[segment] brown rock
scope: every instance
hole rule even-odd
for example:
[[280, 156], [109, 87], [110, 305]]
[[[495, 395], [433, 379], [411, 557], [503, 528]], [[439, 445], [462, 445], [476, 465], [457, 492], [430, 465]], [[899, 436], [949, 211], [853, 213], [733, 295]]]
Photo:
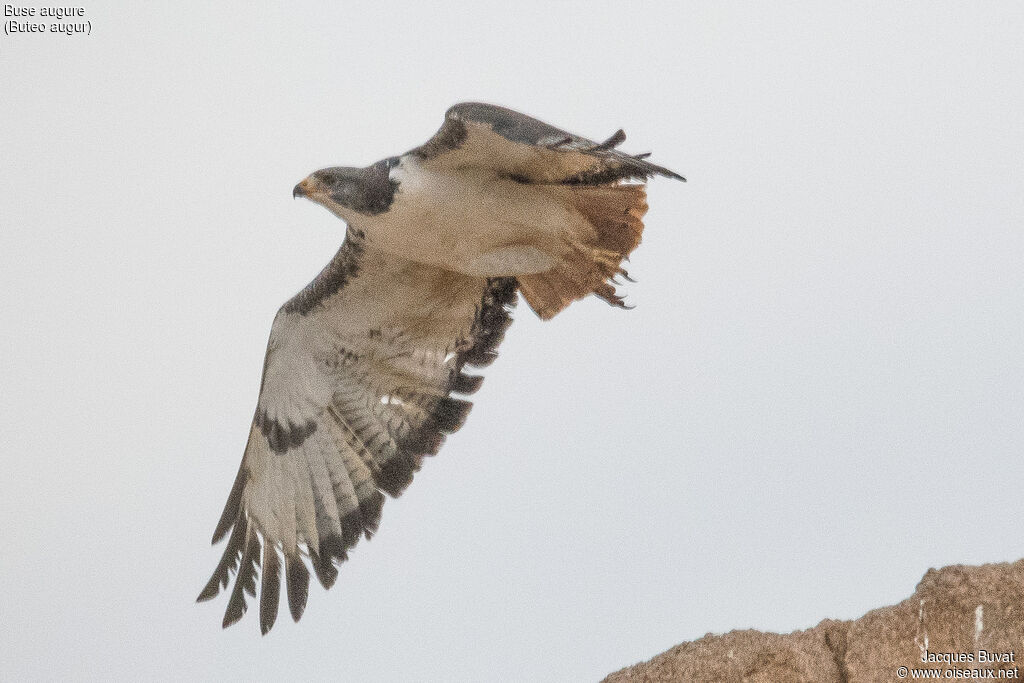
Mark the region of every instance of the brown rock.
[[[914, 669], [956, 670], [954, 680], [972, 677], [972, 668], [983, 678], [989, 670], [996, 679], [1024, 679], [1024, 664], [1018, 669], [1016, 646], [1024, 657], [1024, 558], [1016, 562], [973, 566], [954, 565], [939, 570], [929, 569], [912, 596], [899, 604], [874, 610], [853, 621], [824, 620], [813, 628], [782, 635], [749, 630], [713, 635], [679, 645], [646, 662], [617, 671], [606, 678], [604, 683], [683, 681], [772, 683], [821, 682], [852, 683], [907, 680], [899, 677], [897, 669], [902, 666]], [[971, 661], [942, 662], [941, 657], [947, 653], [951, 658], [971, 656]], [[924, 653], [939, 654], [939, 662], [921, 663]], [[999, 654], [1015, 661], [998, 661]]]

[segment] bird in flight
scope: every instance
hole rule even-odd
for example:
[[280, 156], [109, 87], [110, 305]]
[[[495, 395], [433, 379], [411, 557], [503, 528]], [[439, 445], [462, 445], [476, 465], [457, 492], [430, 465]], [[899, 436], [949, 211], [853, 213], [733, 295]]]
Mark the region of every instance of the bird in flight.
[[345, 238], [337, 254], [311, 283], [281, 307], [272, 323], [257, 406], [240, 468], [213, 536], [214, 544], [230, 533], [222, 558], [197, 599], [210, 600], [234, 581], [223, 622], [224, 628], [240, 620], [259, 583], [260, 629], [265, 635], [276, 621], [283, 573], [291, 616], [297, 621], [305, 610], [311, 569], [325, 588], [331, 588], [351, 547], [377, 530], [385, 493], [396, 498], [410, 483], [424, 456], [436, 454], [446, 436], [461, 428], [472, 405], [465, 397], [478, 389], [483, 379], [464, 370], [489, 365], [509, 325], [518, 290], [539, 318], [549, 319], [573, 302], [592, 293], [615, 306], [625, 306], [611, 282], [628, 275], [621, 264], [640, 242], [647, 207], [644, 182], [655, 175], [684, 180], [679, 174], [646, 161], [647, 154], [629, 155], [616, 150], [626, 137], [622, 129], [598, 144], [509, 109], [480, 103], [463, 103], [450, 108], [439, 131], [423, 145], [363, 168], [333, 167], [314, 172], [295, 187], [292, 195], [318, 203], [348, 224]]

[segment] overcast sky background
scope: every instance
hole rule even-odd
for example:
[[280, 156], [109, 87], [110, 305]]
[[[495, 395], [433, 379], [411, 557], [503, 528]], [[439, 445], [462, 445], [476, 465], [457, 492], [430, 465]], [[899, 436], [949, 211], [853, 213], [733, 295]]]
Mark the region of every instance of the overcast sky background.
[[[1021, 490], [1024, 473], [1024, 8], [1018, 3], [766, 3], [467, 3], [432, 9], [424, 3], [89, 3], [90, 36], [0, 36], [0, 440], [4, 473], [0, 480], [0, 672], [3, 678], [172, 680], [334, 677], [363, 681], [592, 680], [686, 640], [739, 627], [789, 631], [901, 601], [930, 566], [1014, 560], [1024, 555]], [[226, 601], [192, 602], [223, 552], [208, 543], [237, 469], [254, 409], [266, 340], [276, 308], [314, 276], [339, 245], [344, 224], [312, 203], [291, 200], [294, 182], [323, 165], [364, 165], [422, 143], [437, 129], [448, 106], [463, 99], [500, 103], [595, 139], [626, 128], [626, 148], [687, 175], [688, 184], [653, 181], [644, 242], [631, 259], [628, 313], [591, 298], [544, 324], [522, 305], [465, 427], [425, 466], [402, 499], [386, 503], [380, 533], [355, 549], [329, 594], [314, 586], [301, 624], [292, 624], [285, 609], [270, 636], [260, 637], [255, 612], [226, 632], [219, 627]]]

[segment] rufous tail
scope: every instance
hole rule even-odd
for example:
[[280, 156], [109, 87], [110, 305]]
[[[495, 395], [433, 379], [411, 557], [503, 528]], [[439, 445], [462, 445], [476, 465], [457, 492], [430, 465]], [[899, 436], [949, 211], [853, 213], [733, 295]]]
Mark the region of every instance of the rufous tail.
[[561, 261], [553, 268], [545, 272], [518, 277], [520, 290], [531, 307], [541, 319], [550, 319], [574, 301], [593, 293], [613, 306], [626, 307], [611, 281], [619, 274], [628, 279], [628, 274], [620, 264], [640, 244], [643, 227], [642, 219], [648, 208], [644, 185], [569, 186], [565, 188], [575, 208], [587, 221], [585, 229], [577, 230], [567, 241], [568, 249]]

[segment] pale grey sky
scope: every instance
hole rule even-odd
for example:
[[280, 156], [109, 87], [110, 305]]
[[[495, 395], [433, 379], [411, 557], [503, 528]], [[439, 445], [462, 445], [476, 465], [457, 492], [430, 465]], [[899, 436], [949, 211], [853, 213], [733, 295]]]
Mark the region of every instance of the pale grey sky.
[[[0, 677], [11, 679], [241, 680], [328, 677], [364, 681], [590, 680], [706, 632], [750, 627], [787, 631], [902, 600], [929, 566], [1009, 560], [1023, 556], [1020, 483], [1024, 475], [1024, 10], [1019, 3], [657, 3], [322, 3], [87, 3], [91, 36], [0, 36], [0, 430], [5, 474], [0, 479]], [[654, 181], [643, 245], [633, 254], [627, 313], [590, 299], [544, 324], [522, 305], [465, 428], [423, 469], [402, 499], [387, 502], [379, 535], [355, 549], [330, 593], [314, 588], [301, 624], [283, 618], [261, 639], [254, 613], [222, 633], [223, 602], [192, 603], [222, 552], [208, 541], [237, 469], [254, 407], [268, 329], [277, 307], [317, 273], [344, 235], [338, 219], [289, 195], [295, 182], [322, 165], [362, 165], [418, 145], [437, 129], [447, 106], [470, 98], [507, 105], [592, 138], [626, 128], [628, 152], [654, 151], [654, 160], [689, 176], [689, 184]]]

